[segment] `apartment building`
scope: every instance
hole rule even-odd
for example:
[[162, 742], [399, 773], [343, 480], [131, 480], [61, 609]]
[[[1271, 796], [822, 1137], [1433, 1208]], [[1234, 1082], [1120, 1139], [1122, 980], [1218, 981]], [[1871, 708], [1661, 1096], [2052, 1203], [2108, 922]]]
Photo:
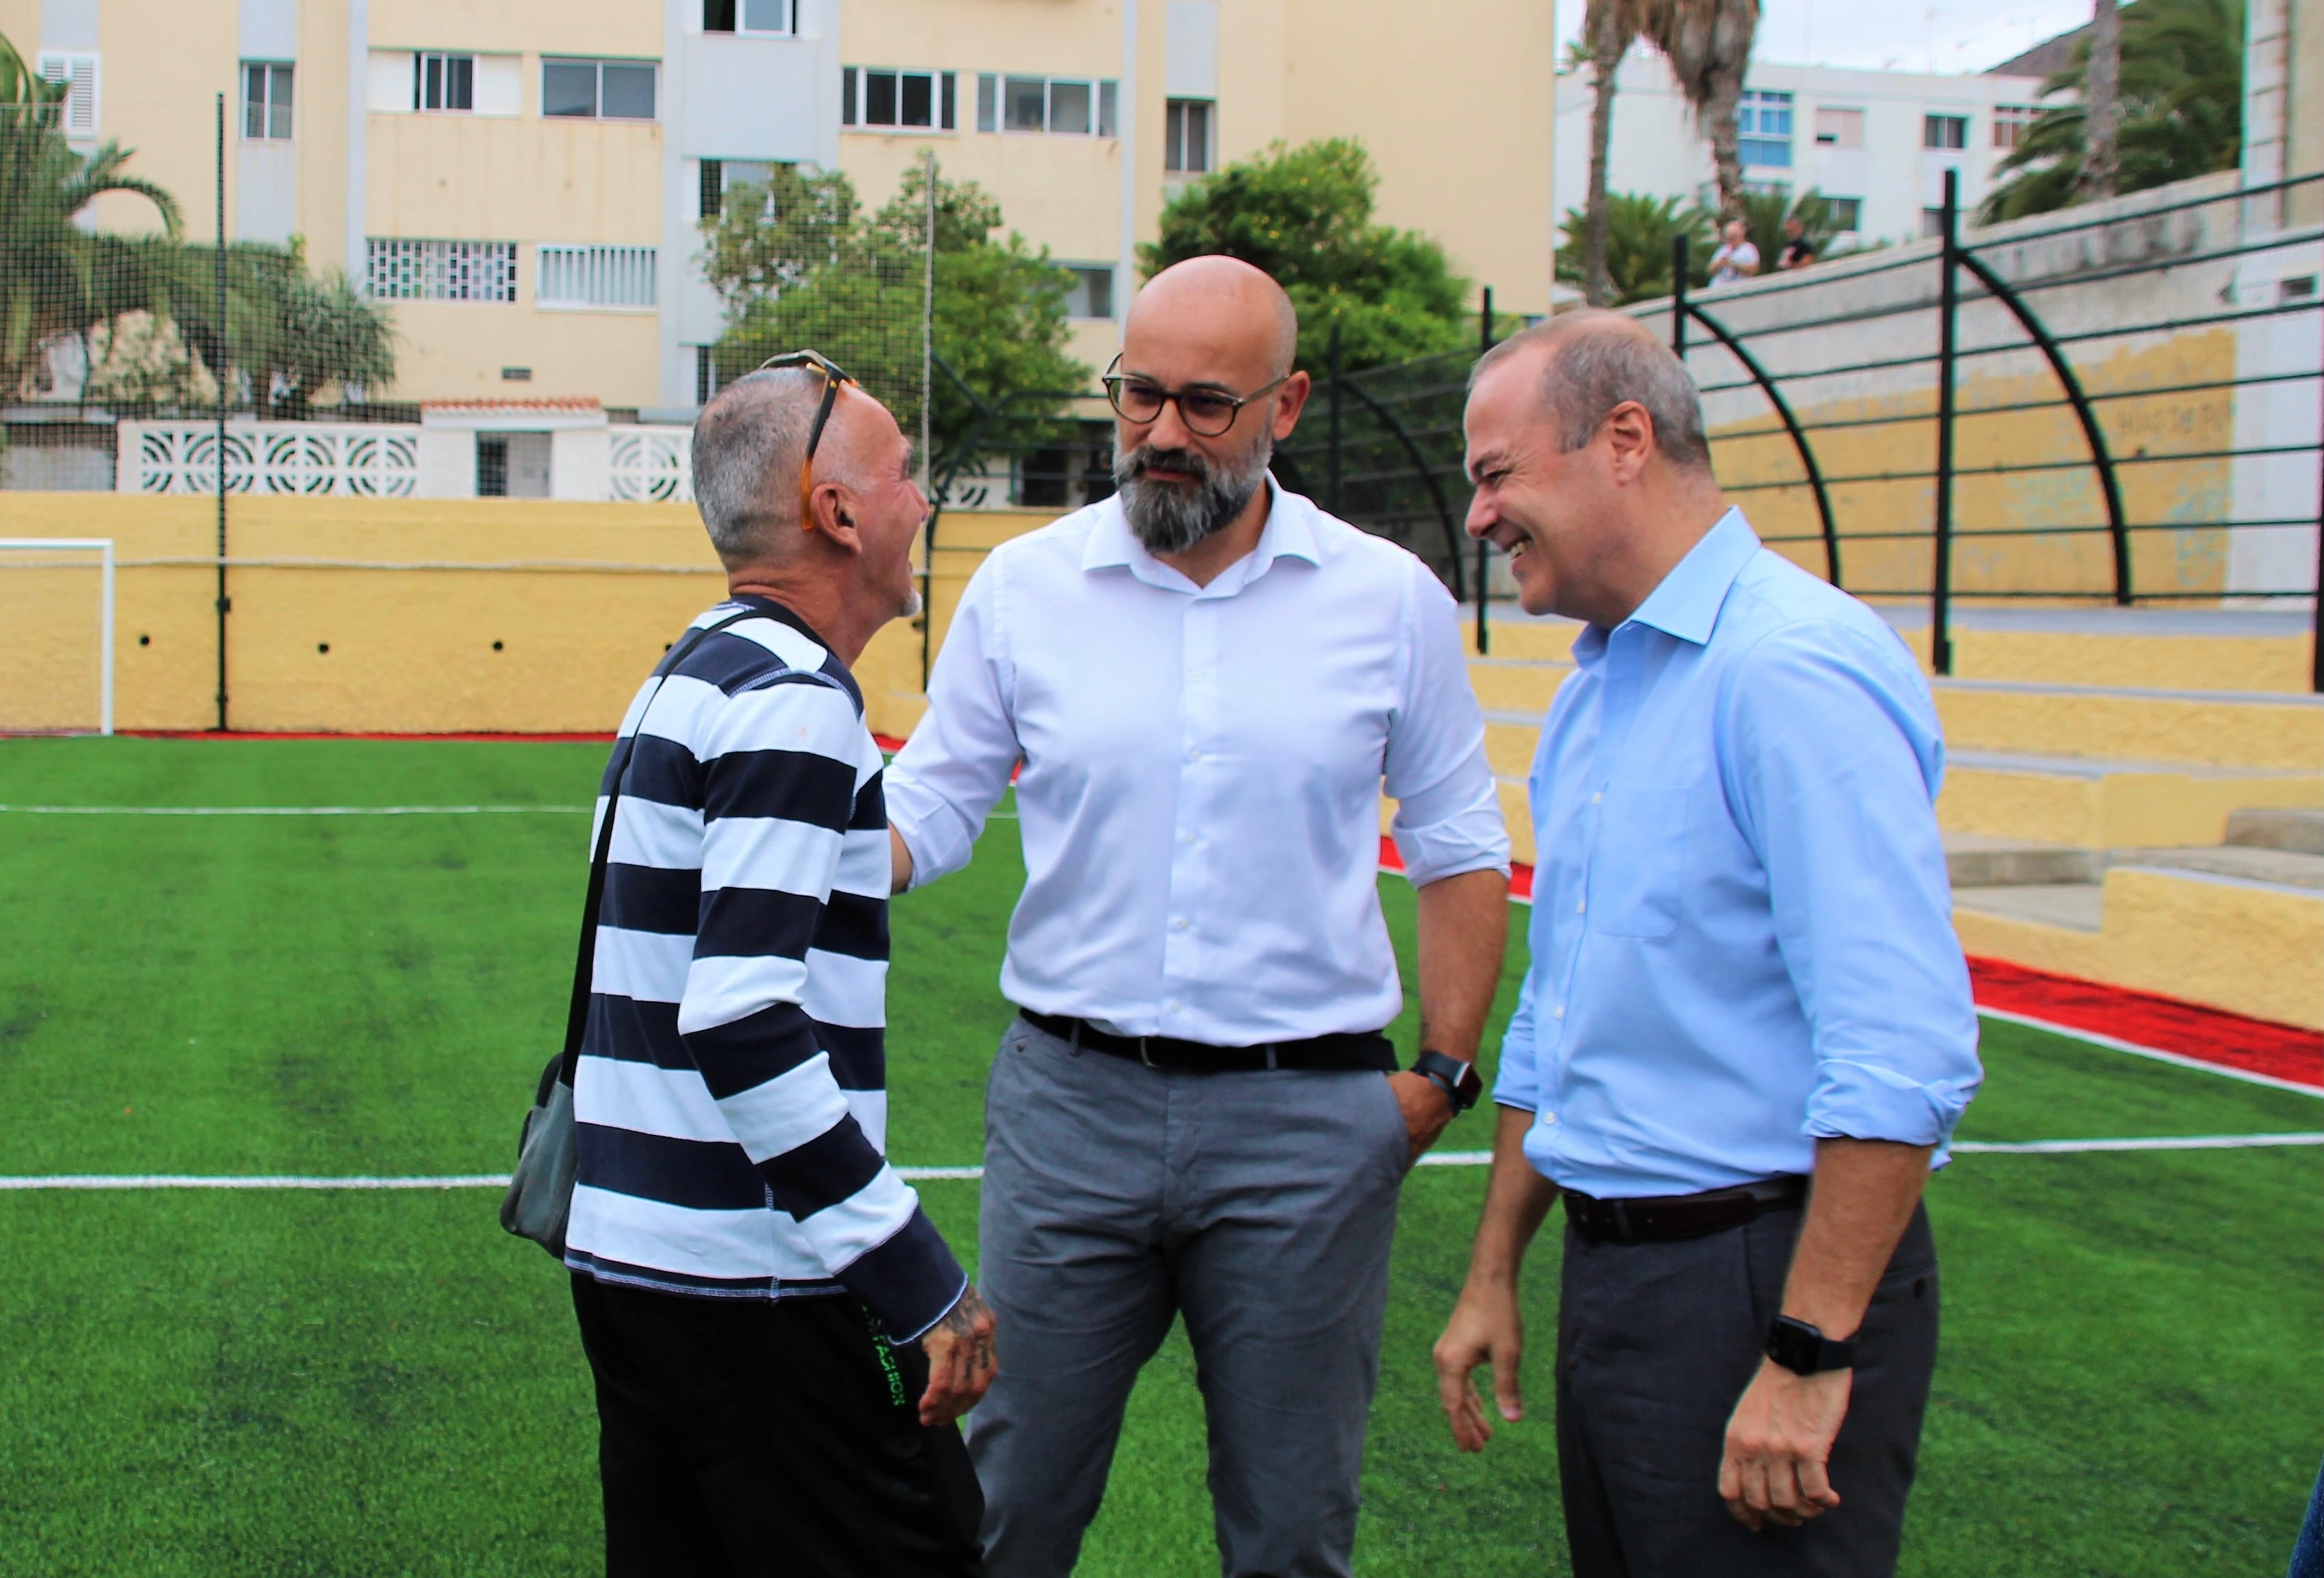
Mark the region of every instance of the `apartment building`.
[[[211, 233], [215, 105], [225, 96], [226, 233], [234, 239], [301, 240], [309, 256], [392, 303], [401, 340], [398, 383], [371, 398], [444, 402], [587, 401], [676, 417], [696, 404], [722, 315], [698, 269], [699, 222], [730, 186], [784, 162], [845, 170], [874, 207], [931, 146], [946, 174], [976, 180], [1001, 201], [1008, 224], [1073, 269], [1076, 354], [1102, 365], [1136, 279], [1133, 253], [1177, 186], [1276, 140], [1360, 136], [1380, 167], [1379, 218], [1429, 232], [1508, 310], [1545, 312], [1551, 294], [1552, 9], [1515, 0], [1480, 0], [1452, 30], [1381, 0], [0, 0], [0, 28], [44, 74], [72, 84], [67, 126], [76, 146], [113, 140], [136, 151], [133, 167], [179, 196], [195, 237]], [[149, 228], [150, 207], [116, 196], [99, 203], [94, 222], [107, 228]]]
[[[1994, 73], [1951, 75], [1754, 62], [1747, 76], [1737, 118], [1747, 185], [1819, 192], [1837, 206], [1844, 232], [1867, 240], [1908, 240], [1933, 234], [1946, 171], [1955, 171], [1963, 211], [1972, 210], [1995, 185], [1995, 167], [2017, 144], [2040, 106], [2042, 77]], [[1709, 146], [1660, 53], [1641, 43], [1618, 67], [1608, 180], [1609, 189], [1715, 204], [1716, 186]], [[1559, 217], [1586, 203], [1593, 86], [1587, 68], [1562, 74], [1556, 87], [1555, 202]]]

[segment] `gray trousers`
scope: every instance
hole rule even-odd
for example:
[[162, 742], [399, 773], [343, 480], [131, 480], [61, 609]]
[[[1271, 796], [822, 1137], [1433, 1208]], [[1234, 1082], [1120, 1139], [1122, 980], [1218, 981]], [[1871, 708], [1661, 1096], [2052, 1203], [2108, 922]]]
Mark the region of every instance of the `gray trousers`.
[[1729, 1417], [1761, 1362], [1766, 1332], [1777, 1314], [1803, 1213], [1796, 1208], [1767, 1213], [1748, 1225], [1680, 1241], [1589, 1244], [1566, 1231], [1556, 1360], [1556, 1431], [1568, 1540], [1576, 1578], [1882, 1578], [1894, 1572], [1937, 1347], [1940, 1295], [1934, 1248], [1924, 1210], [1915, 1210], [1858, 1330], [1849, 1408], [1827, 1467], [1841, 1505], [1794, 1529], [1771, 1526], [1755, 1533], [1733, 1519], [1716, 1490]]
[[1366, 1418], [1376, 1384], [1397, 1196], [1408, 1156], [1405, 1125], [1389, 1084], [1378, 1073], [1263, 1072], [1200, 1075], [1166, 1071], [1070, 1045], [1018, 1020], [1004, 1036], [989, 1083], [979, 1283], [996, 1316], [1001, 1377], [969, 1421], [969, 1446], [987, 1498], [983, 1534], [991, 1578], [1065, 1578], [1098, 1509], [1135, 1376], [1183, 1313], [1205, 1404], [1216, 1537], [1226, 1578], [1345, 1578], [1351, 1568]]

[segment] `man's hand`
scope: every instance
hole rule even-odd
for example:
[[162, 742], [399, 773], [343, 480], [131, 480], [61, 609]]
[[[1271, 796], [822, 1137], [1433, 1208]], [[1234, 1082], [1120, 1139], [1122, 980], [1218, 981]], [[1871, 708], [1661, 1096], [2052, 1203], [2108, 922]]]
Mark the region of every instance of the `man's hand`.
[[1407, 1166], [1412, 1165], [1435, 1143], [1456, 1113], [1451, 1100], [1438, 1085], [1422, 1075], [1406, 1071], [1387, 1075], [1403, 1115], [1410, 1148]]
[[931, 1426], [954, 1422], [979, 1403], [997, 1374], [993, 1315], [971, 1284], [950, 1311], [919, 1339], [929, 1362], [930, 1378], [918, 1409], [921, 1424]]
[[1729, 1419], [1719, 1482], [1720, 1492], [1735, 1518], [1755, 1532], [1768, 1523], [1793, 1527], [1840, 1505], [1840, 1498], [1827, 1478], [1826, 1466], [1848, 1407], [1853, 1370], [1827, 1370], [1803, 1378], [1767, 1359], [1763, 1363]]
[[888, 831], [891, 861], [891, 895], [905, 891], [910, 884], [914, 871], [913, 858], [900, 834], [891, 824]]
[[1519, 1377], [1524, 1328], [1514, 1282], [1481, 1287], [1472, 1277], [1433, 1352], [1442, 1404], [1459, 1451], [1469, 1453], [1481, 1451], [1493, 1433], [1471, 1375], [1480, 1364], [1490, 1363], [1499, 1413], [1512, 1424], [1524, 1416]]

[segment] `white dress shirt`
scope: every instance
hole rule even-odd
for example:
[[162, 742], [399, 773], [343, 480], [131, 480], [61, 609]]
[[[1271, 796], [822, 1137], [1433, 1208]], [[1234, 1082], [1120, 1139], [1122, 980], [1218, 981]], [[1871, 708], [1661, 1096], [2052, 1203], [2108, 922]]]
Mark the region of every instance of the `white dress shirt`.
[[1508, 848], [1451, 597], [1417, 558], [1324, 513], [1269, 480], [1272, 507], [1257, 549], [1201, 588], [1139, 544], [1113, 498], [995, 549], [969, 584], [930, 678], [930, 709], [886, 776], [887, 810], [913, 858], [915, 887], [960, 869], [1020, 760], [1016, 796], [1028, 878], [1010, 925], [1002, 992], [1020, 1008], [1086, 1019], [1122, 1035], [1166, 1035], [1229, 1047], [1386, 1027], [1402, 1010], [1401, 983], [1377, 898], [1380, 789], [1400, 802], [1391, 830], [1414, 883], [1508, 865]]

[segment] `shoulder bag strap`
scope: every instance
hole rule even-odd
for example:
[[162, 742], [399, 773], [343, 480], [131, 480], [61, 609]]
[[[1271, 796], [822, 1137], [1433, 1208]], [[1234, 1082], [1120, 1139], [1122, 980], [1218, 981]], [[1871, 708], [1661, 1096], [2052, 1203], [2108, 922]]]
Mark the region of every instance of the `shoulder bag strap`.
[[568, 1013], [568, 1020], [558, 1081], [572, 1085], [585, 1033], [593, 988], [594, 957], [616, 813], [630, 762], [650, 710], [663, 684], [696, 646], [709, 636], [743, 621], [769, 616], [769, 610], [753, 607], [716, 622], [694, 632], [680, 645], [662, 671], [639, 715], [637, 725], [619, 743], [608, 775], [612, 785], [592, 860]]

